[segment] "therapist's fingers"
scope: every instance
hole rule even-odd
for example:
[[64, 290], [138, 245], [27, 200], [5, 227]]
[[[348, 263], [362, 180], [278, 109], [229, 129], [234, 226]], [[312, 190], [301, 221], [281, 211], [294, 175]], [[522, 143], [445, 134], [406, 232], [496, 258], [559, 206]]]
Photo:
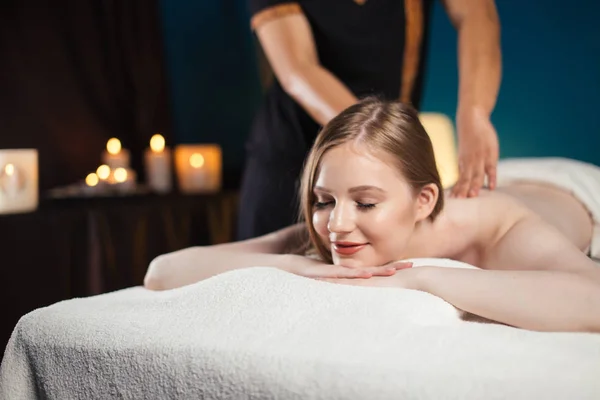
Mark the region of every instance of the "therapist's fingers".
[[473, 173], [473, 164], [471, 160], [467, 160], [460, 163], [459, 168], [459, 179], [452, 189], [451, 193], [451, 197], [463, 198], [467, 196], [470, 186]]
[[467, 197], [477, 197], [480, 191], [484, 184], [485, 176], [485, 171], [483, 162], [476, 164], [474, 168], [469, 187], [467, 194]]
[[488, 186], [490, 190], [494, 190], [496, 188], [497, 182], [497, 165], [496, 161], [489, 161], [486, 165], [485, 171], [488, 179]]

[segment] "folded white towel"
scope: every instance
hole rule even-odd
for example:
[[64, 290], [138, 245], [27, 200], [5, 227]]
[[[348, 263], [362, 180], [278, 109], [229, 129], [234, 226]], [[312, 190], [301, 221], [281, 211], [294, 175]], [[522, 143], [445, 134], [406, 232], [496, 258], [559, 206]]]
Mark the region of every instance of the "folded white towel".
[[[166, 292], [150, 292], [139, 287], [89, 298], [66, 301], [30, 313], [20, 320], [7, 347], [0, 370], [0, 398], [13, 400], [34, 398], [75, 399], [205, 398], [392, 399], [596, 399], [600, 398], [600, 335], [532, 332], [496, 324], [485, 324], [463, 321], [455, 308], [435, 296], [412, 290], [347, 286], [308, 279], [270, 268], [257, 267], [225, 273], [190, 286]], [[416, 265], [465, 266], [448, 260], [417, 260]]]

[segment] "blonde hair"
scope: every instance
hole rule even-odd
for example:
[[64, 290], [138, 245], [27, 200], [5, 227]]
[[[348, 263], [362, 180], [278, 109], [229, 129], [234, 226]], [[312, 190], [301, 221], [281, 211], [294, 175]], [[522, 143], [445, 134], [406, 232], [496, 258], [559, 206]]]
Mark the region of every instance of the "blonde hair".
[[444, 206], [443, 190], [435, 159], [431, 140], [419, 120], [417, 111], [412, 107], [398, 101], [386, 101], [375, 98], [367, 98], [346, 109], [330, 121], [319, 133], [305, 162], [300, 191], [300, 219], [306, 222], [311, 247], [327, 262], [332, 262], [331, 253], [320, 240], [311, 221], [316, 198], [313, 192], [315, 181], [318, 175], [321, 161], [326, 152], [345, 143], [354, 141], [364, 145], [372, 151], [384, 151], [392, 156], [399, 171], [417, 194], [425, 185], [434, 183], [438, 188], [438, 199], [429, 217], [433, 222]]

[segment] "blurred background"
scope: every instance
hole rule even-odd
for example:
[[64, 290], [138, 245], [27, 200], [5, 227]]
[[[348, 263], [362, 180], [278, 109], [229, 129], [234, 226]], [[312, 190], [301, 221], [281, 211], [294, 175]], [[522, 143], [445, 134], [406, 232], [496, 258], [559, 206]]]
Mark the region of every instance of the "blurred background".
[[[246, 0], [61, 0], [14, 0], [2, 2], [0, 14], [0, 149], [33, 148], [39, 150], [40, 208], [32, 213], [0, 216], [0, 272], [3, 325], [0, 341], [2, 347], [19, 317], [32, 309], [77, 296], [86, 296], [140, 284], [149, 261], [157, 255], [184, 247], [232, 240], [237, 197], [244, 158], [244, 146], [254, 113], [259, 106], [268, 72], [258, 56], [257, 43], [251, 31]], [[540, 156], [568, 157], [600, 165], [600, 23], [600, 2], [589, 0], [556, 1], [552, 0], [496, 0], [502, 28], [503, 77], [498, 103], [492, 118], [500, 140], [501, 158]], [[143, 153], [151, 136], [159, 131], [169, 146], [190, 143], [215, 143], [221, 145], [223, 158], [223, 190], [212, 196], [171, 196], [51, 201], [44, 196], [49, 189], [79, 181], [101, 164], [101, 153], [110, 137], [118, 137], [131, 152], [133, 168], [144, 177]], [[454, 119], [458, 84], [455, 33], [439, 1], [435, 2], [428, 45], [423, 111], [440, 112]]]

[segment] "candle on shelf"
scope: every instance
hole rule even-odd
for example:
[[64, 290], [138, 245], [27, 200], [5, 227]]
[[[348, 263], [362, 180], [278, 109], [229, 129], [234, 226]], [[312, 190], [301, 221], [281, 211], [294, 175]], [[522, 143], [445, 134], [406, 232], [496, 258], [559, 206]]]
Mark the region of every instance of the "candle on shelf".
[[147, 182], [151, 190], [160, 193], [165, 193], [171, 191], [172, 185], [171, 151], [165, 145], [165, 140], [163, 136], [159, 134], [152, 135], [150, 142], [150, 148], [145, 151], [145, 163]]
[[222, 163], [222, 156], [220, 146], [213, 144], [207, 144], [205, 145], [178, 145], [175, 149], [175, 163], [179, 187], [183, 193], [213, 193], [219, 191], [221, 187]]
[[96, 173], [91, 173], [87, 175], [85, 179], [85, 182], [88, 187], [93, 187], [97, 186], [99, 182], [99, 178]]
[[98, 173], [90, 173], [86, 176], [85, 181], [85, 185], [82, 189], [83, 193], [86, 194], [90, 195], [94, 194], [98, 191], [99, 187], [98, 186], [100, 182], [100, 180], [97, 174]]
[[102, 163], [108, 166], [112, 170], [119, 168], [129, 168], [130, 164], [130, 154], [127, 149], [123, 149], [120, 140], [116, 138], [112, 138], [108, 140], [106, 148], [102, 154]]
[[96, 171], [97, 179], [98, 177], [99, 182], [107, 182], [111, 174], [111, 170], [109, 166], [105, 164], [103, 164], [98, 167]]
[[38, 154], [36, 149], [14, 149], [12, 150], [0, 150], [0, 214], [7, 214], [33, 211], [38, 207]]
[[115, 188], [120, 192], [126, 193], [131, 192], [135, 190], [136, 182], [136, 173], [132, 169], [128, 169], [119, 167], [114, 170], [112, 175]]

